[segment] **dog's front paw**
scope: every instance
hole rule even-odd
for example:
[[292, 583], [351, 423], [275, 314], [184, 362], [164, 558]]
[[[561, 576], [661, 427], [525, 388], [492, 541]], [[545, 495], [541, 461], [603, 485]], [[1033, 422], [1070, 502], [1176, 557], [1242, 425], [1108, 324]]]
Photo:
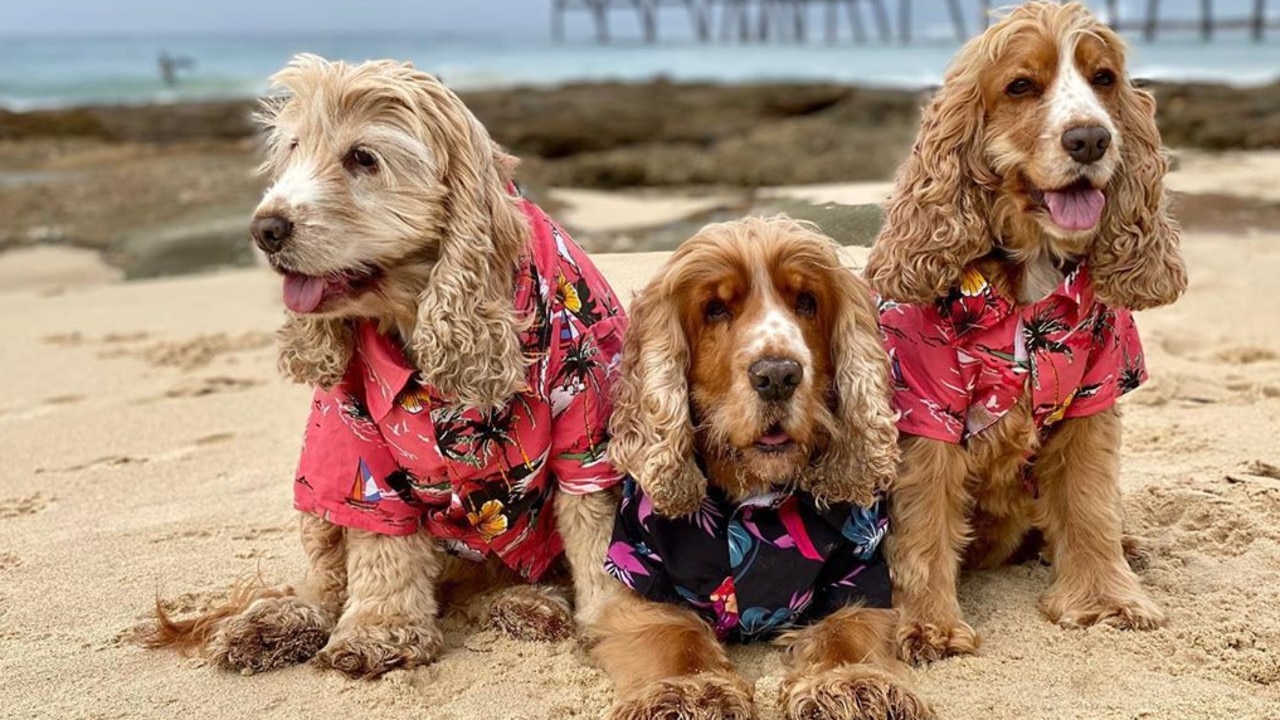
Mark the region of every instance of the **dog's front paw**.
[[335, 631], [329, 642], [316, 656], [313, 662], [317, 667], [336, 670], [354, 679], [374, 679], [394, 669], [406, 669], [430, 664], [437, 656], [442, 644], [442, 635], [433, 620], [422, 624], [363, 624]]
[[787, 720], [927, 720], [934, 717], [932, 709], [906, 684], [886, 673], [866, 665], [850, 665], [829, 670], [813, 676], [793, 676], [784, 682], [779, 698]]
[[927, 622], [915, 620], [909, 620], [902, 623], [897, 633], [900, 656], [903, 660], [914, 665], [926, 664], [954, 656], [974, 654], [980, 645], [980, 638], [968, 624], [958, 620], [950, 622]]
[[675, 718], [682, 720], [752, 720], [756, 717], [753, 704], [751, 687], [735, 676], [716, 674], [703, 674], [687, 677], [672, 678], [652, 684], [636, 695], [615, 705], [610, 716], [611, 720], [669, 720]]
[[1063, 627], [1074, 629], [1089, 627], [1100, 623], [1124, 630], [1153, 630], [1162, 627], [1167, 621], [1163, 611], [1140, 590], [1136, 589], [1118, 596], [1074, 592], [1056, 584], [1041, 598], [1040, 607], [1047, 618]]
[[564, 640], [571, 638], [574, 631], [573, 615], [567, 598], [555, 588], [539, 586], [522, 585], [503, 590], [490, 604], [487, 624], [518, 640], [541, 642]]
[[327, 613], [294, 597], [279, 597], [258, 599], [240, 613], [225, 619], [210, 643], [210, 655], [213, 662], [221, 667], [246, 673], [262, 672], [305, 662], [314, 656], [328, 641], [334, 620]]

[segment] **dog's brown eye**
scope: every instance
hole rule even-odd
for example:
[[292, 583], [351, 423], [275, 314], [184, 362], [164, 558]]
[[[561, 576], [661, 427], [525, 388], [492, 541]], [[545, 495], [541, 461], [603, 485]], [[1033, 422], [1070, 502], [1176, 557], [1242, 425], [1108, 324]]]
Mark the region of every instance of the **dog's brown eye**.
[[711, 300], [704, 306], [704, 318], [709, 323], [726, 321], [731, 318], [731, 312], [726, 304], [719, 300]]
[[1012, 97], [1023, 97], [1031, 94], [1035, 92], [1037, 88], [1035, 83], [1030, 78], [1019, 78], [1012, 81], [1006, 88], [1006, 93]]
[[816, 314], [817, 310], [817, 299], [811, 292], [802, 292], [797, 295], [795, 306], [796, 311], [799, 315], [806, 316], [812, 316]]
[[298, 147], [299, 143], [297, 139], [294, 139], [289, 142], [288, 148], [290, 151], [294, 150]]
[[353, 148], [347, 156], [345, 163], [349, 169], [359, 169], [368, 172], [376, 170], [378, 166], [378, 160], [373, 154], [361, 148]]
[[1096, 87], [1109, 87], [1115, 84], [1116, 78], [1115, 73], [1107, 69], [1096, 71], [1090, 82]]

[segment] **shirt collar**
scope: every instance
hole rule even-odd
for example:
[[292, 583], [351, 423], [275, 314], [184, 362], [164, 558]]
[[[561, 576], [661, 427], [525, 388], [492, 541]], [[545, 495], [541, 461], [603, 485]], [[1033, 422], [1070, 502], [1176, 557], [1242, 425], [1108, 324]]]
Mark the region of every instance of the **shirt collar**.
[[[375, 322], [362, 320], [357, 322], [356, 333], [359, 353], [363, 361], [363, 379], [367, 405], [374, 420], [380, 422], [394, 407], [398, 398], [418, 373], [409, 361], [398, 342], [380, 333]], [[528, 317], [534, 310], [531, 306], [531, 295], [539, 291], [529, 267], [536, 264], [532, 248], [527, 247], [518, 258], [515, 276], [515, 292], [513, 300], [517, 317]], [[433, 387], [424, 386], [418, 391], [438, 401], [445, 400]], [[535, 331], [533, 326], [520, 332], [520, 344], [525, 347]], [[536, 206], [522, 199], [526, 215], [541, 212]], [[519, 192], [513, 183], [508, 190], [514, 194]]]
[[366, 403], [374, 420], [381, 422], [395, 405], [395, 401], [416, 374], [416, 370], [410, 367], [403, 350], [395, 342], [378, 332], [375, 322], [359, 321], [356, 333], [359, 353], [363, 363], [362, 370]]
[[[995, 327], [1015, 312], [1017, 305], [1010, 299], [998, 293], [996, 289], [976, 267], [971, 266], [962, 273], [960, 285], [942, 302], [941, 310], [950, 317], [958, 335]], [[1083, 260], [1066, 269], [1064, 278], [1045, 299], [1033, 304], [1037, 306], [1052, 298], [1061, 298], [1077, 309], [1087, 307], [1092, 304], [1094, 296], [1090, 276]]]

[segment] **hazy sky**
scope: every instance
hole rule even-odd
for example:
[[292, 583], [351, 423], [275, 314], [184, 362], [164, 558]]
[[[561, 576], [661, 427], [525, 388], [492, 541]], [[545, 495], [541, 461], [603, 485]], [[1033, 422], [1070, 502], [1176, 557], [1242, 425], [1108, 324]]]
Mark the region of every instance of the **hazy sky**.
[[[551, 0], [0, 0], [0, 35], [55, 35], [183, 33], [277, 34], [397, 32], [434, 37], [451, 34], [482, 35], [544, 39], [549, 36]], [[1163, 4], [1168, 16], [1194, 17], [1197, 0], [1168, 0]], [[1215, 7], [1220, 14], [1246, 14], [1253, 0], [1217, 0]], [[918, 21], [944, 16], [941, 3], [923, 3], [914, 9]], [[688, 25], [682, 8], [669, 8], [663, 28], [682, 28]], [[623, 35], [636, 31], [633, 13], [614, 14], [615, 27]], [[1141, 13], [1146, 0], [1121, 0], [1122, 13], [1130, 17]], [[588, 38], [586, 14], [578, 13], [570, 32]], [[977, 16], [977, 0], [961, 0], [967, 16]], [[1088, 0], [1089, 5], [1102, 7], [1102, 0]], [[1007, 1], [997, 0], [995, 6], [1007, 5]]]
[[549, 31], [550, 0], [0, 0], [0, 35], [116, 34], [188, 32], [281, 34], [287, 33], [395, 31], [435, 35], [457, 33], [546, 38]]

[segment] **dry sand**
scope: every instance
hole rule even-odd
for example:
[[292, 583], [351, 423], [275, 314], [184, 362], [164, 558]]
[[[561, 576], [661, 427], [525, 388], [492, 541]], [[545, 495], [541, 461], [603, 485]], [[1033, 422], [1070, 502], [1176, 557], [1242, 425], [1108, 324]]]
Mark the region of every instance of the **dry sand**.
[[[123, 639], [158, 594], [177, 612], [199, 610], [219, 601], [231, 580], [255, 573], [273, 581], [295, 579], [304, 568], [290, 505], [292, 475], [309, 393], [276, 377], [270, 335], [281, 315], [276, 282], [259, 269], [130, 284], [107, 282], [81, 254], [0, 255], [0, 650], [0, 718], [340, 718], [517, 719], [601, 717], [611, 700], [609, 686], [572, 643], [532, 644], [508, 640], [454, 615], [447, 619], [449, 649], [435, 666], [359, 683], [304, 667], [252, 677], [223, 673], [167, 653], [143, 651]], [[1169, 628], [1150, 633], [1060, 630], [1036, 614], [1035, 599], [1048, 583], [1049, 569], [1031, 565], [968, 576], [960, 595], [968, 617], [987, 639], [980, 656], [947, 661], [916, 673], [920, 687], [946, 718], [1280, 718], [1280, 358], [1280, 234], [1233, 236], [1196, 233], [1184, 238], [1193, 284], [1181, 303], [1140, 317], [1152, 381], [1126, 401], [1125, 502], [1131, 530], [1150, 538], [1155, 549], [1142, 580], [1171, 616]], [[740, 669], [755, 680], [762, 719], [771, 720], [780, 676], [779, 653], [768, 646], [735, 649]], [[661, 255], [599, 256], [600, 266], [625, 298], [654, 271]], [[1275, 162], [1265, 165], [1272, 178], [1261, 190], [1280, 184]]]

